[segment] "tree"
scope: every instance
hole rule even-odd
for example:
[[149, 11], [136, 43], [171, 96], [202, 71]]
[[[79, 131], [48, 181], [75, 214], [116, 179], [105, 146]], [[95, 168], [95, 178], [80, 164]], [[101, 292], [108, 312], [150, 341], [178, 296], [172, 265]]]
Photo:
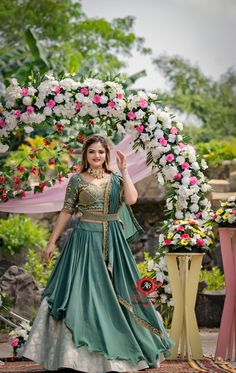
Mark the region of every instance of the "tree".
[[0, 36], [1, 44], [0, 53], [1, 61], [0, 66], [3, 82], [13, 75], [23, 82], [33, 67], [42, 73], [51, 68], [54, 72], [65, 71], [72, 73], [86, 74], [91, 70], [95, 73], [99, 73], [99, 79], [105, 74], [112, 73], [116, 74], [125, 63], [121, 56], [130, 56], [133, 49], [137, 49], [142, 53], [149, 53], [150, 49], [144, 47], [144, 39], [135, 35], [133, 31], [134, 18], [130, 16], [114, 19], [110, 23], [102, 18], [88, 18], [83, 11], [80, 1], [66, 0], [20, 0], [2, 0], [0, 4], [0, 19], [1, 27]]
[[213, 138], [220, 138], [228, 136], [236, 136], [236, 94], [235, 90], [236, 84], [236, 72], [230, 69], [217, 81], [207, 77], [203, 74], [198, 66], [194, 66], [179, 56], [173, 56], [161, 55], [153, 61], [156, 66], [163, 74], [169, 84], [168, 90], [161, 93], [163, 103], [184, 113], [190, 114], [194, 114], [202, 124], [201, 128], [191, 127], [188, 131], [196, 141], [207, 141]]

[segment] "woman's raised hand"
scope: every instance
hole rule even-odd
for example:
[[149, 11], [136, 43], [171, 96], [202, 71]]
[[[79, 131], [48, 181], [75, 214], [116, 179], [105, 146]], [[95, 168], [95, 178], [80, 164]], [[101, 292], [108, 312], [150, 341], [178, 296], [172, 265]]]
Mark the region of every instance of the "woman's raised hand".
[[116, 157], [117, 165], [121, 173], [125, 171], [127, 169], [126, 160], [126, 155], [120, 151], [118, 150], [116, 154]]

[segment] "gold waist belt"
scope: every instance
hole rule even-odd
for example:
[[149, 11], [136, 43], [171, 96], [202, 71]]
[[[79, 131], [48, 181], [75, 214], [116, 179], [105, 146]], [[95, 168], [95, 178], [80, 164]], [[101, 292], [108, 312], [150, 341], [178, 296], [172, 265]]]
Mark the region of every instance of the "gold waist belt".
[[95, 214], [91, 212], [85, 211], [83, 211], [83, 213], [82, 217], [86, 219], [97, 221], [101, 221], [103, 222], [119, 220], [119, 217], [117, 213], [113, 214]]

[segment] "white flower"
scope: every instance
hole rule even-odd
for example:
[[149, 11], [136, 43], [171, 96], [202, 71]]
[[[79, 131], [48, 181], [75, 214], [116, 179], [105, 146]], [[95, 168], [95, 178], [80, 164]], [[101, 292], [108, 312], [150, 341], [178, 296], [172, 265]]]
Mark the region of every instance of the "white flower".
[[149, 261], [148, 260], [147, 267], [148, 271], [152, 271], [154, 266], [154, 260], [153, 259]]
[[172, 291], [169, 283], [168, 285], [164, 286], [164, 289], [165, 293], [170, 294], [172, 294]]
[[55, 94], [54, 101], [57, 103], [62, 103], [63, 102], [65, 98], [63, 94], [57, 94], [56, 96]]
[[108, 97], [104, 95], [101, 96], [101, 102], [100, 100], [101, 104], [103, 104], [107, 103], [108, 99]]
[[168, 136], [168, 140], [170, 143], [174, 143], [176, 140], [176, 135], [171, 134]]
[[183, 124], [181, 122], [177, 122], [176, 125], [177, 128], [182, 131], [183, 129]]
[[191, 202], [194, 203], [198, 203], [198, 202], [200, 198], [201, 197], [196, 194], [195, 194], [191, 196]]
[[163, 273], [159, 271], [159, 272], [156, 273], [156, 281], [159, 282], [163, 283], [164, 281], [164, 277]]
[[181, 156], [177, 156], [179, 157], [176, 157], [176, 162], [181, 165], [182, 164], [185, 162], [185, 157]]
[[182, 219], [184, 216], [182, 212], [180, 211], [176, 211], [175, 216], [177, 219]]
[[145, 114], [145, 112], [140, 109], [134, 114], [136, 114], [136, 118], [139, 120], [140, 119], [142, 119]]
[[164, 134], [163, 130], [159, 129], [157, 129], [154, 134], [155, 138], [158, 139], [163, 137], [164, 135]]
[[193, 213], [197, 213], [199, 210], [199, 206], [196, 204], [192, 204], [190, 207], [190, 211]]
[[202, 192], [206, 192], [210, 190], [211, 190], [211, 186], [209, 184], [203, 183], [205, 184], [202, 184], [201, 188]]
[[65, 78], [67, 79], [64, 79], [60, 81], [60, 85], [62, 88], [66, 90], [77, 89], [79, 85], [77, 81], [76, 83], [73, 79], [69, 78]]
[[45, 107], [43, 111], [44, 115], [47, 116], [51, 116], [52, 114], [52, 109], [49, 107]]
[[174, 301], [172, 297], [168, 302], [167, 301], [168, 306], [174, 306]]
[[203, 169], [204, 170], [208, 168], [208, 166], [204, 158], [203, 160], [202, 158], [201, 162], [201, 166]]
[[25, 126], [24, 129], [25, 132], [27, 133], [31, 133], [34, 129], [33, 128], [29, 126]]
[[0, 143], [0, 153], [2, 153], [6, 152], [9, 148], [10, 147], [6, 144], [4, 144]]
[[198, 171], [200, 168], [199, 164], [197, 163], [199, 162], [193, 162], [191, 165], [192, 168], [196, 171]]
[[148, 119], [148, 123], [149, 122], [151, 126], [154, 125], [156, 125], [157, 120], [157, 116], [153, 114], [151, 114]]
[[24, 96], [22, 100], [23, 104], [27, 106], [31, 105], [32, 101], [32, 97], [28, 96]]
[[166, 303], [167, 299], [167, 295], [165, 294], [161, 294], [160, 298], [162, 303]]

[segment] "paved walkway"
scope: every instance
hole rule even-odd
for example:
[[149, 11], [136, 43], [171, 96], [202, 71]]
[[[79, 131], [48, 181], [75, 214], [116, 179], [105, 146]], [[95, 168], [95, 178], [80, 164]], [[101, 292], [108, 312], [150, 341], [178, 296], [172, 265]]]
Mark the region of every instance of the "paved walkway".
[[[203, 354], [207, 356], [214, 356], [217, 341], [218, 333], [218, 329], [201, 329], [200, 331], [201, 343], [202, 341]], [[4, 343], [0, 343], [0, 358], [5, 357], [12, 356], [12, 349], [10, 345], [6, 342]], [[232, 366], [236, 367], [236, 362], [232, 362]]]

